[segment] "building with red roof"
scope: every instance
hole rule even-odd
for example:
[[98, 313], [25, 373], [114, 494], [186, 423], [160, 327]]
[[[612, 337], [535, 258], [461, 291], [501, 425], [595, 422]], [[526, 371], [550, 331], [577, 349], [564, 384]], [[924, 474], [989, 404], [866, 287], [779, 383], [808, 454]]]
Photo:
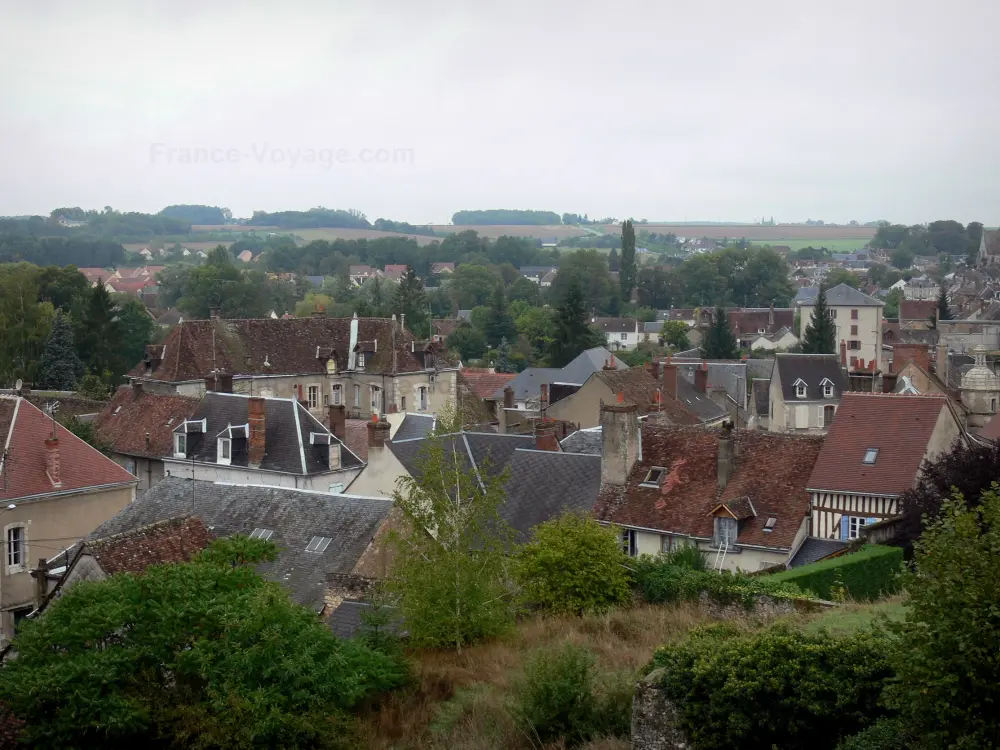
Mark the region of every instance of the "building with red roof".
[[0, 596], [0, 637], [10, 638], [17, 622], [34, 608], [34, 585], [29, 571], [39, 559], [52, 557], [80, 540], [135, 499], [136, 477], [57, 423], [48, 415], [20, 396], [0, 396], [0, 440], [4, 444], [0, 462], [0, 519], [4, 528]]

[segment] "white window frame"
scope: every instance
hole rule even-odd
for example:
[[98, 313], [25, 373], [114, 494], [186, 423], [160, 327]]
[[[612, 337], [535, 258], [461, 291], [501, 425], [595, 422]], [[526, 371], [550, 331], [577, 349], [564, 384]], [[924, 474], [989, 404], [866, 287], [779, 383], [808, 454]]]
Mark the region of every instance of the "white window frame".
[[[5, 526], [4, 534], [6, 571], [8, 575], [23, 572], [27, 569], [28, 549], [26, 529], [26, 524], [22, 522], [15, 522]], [[19, 531], [19, 537], [16, 548], [11, 539], [12, 534], [15, 530]], [[16, 550], [18, 562], [12, 562]]]
[[342, 385], [338, 384], [332, 385], [332, 393], [333, 397], [332, 401], [334, 405], [338, 405], [342, 404]]
[[315, 409], [319, 407], [319, 399], [320, 387], [317, 385], [307, 385], [307, 398], [308, 408]]
[[418, 388], [418, 411], [422, 412], [427, 410], [429, 407], [429, 389], [423, 385]]
[[725, 546], [728, 540], [728, 548], [731, 549], [737, 544], [739, 529], [739, 525], [737, 519], [721, 516], [715, 517], [715, 540], [717, 548]]
[[[863, 457], [862, 463], [865, 465], [873, 465], [876, 463], [879, 452], [879, 448], [866, 448], [865, 453]], [[872, 458], [869, 461], [869, 455]]]
[[365, 353], [360, 351], [357, 355], [357, 369], [364, 369], [365, 365]]
[[187, 436], [186, 432], [175, 432], [174, 435], [173, 453], [175, 458], [187, 458]]
[[217, 463], [223, 465], [231, 465], [232, 459], [232, 440], [229, 438], [219, 438], [217, 442]]
[[627, 341], [627, 338], [628, 334], [623, 332], [623, 333], [620, 334], [620, 340], [625, 341]]
[[659, 487], [664, 475], [666, 474], [666, 469], [662, 467], [652, 467], [647, 473], [645, 479], [640, 484], [640, 486], [649, 487]]
[[623, 528], [621, 532], [621, 539], [620, 537], [622, 551], [629, 557], [637, 557], [637, 544], [636, 531], [632, 529]]
[[848, 526], [848, 540], [854, 540], [859, 538], [861, 529], [868, 525], [868, 518], [864, 517], [850, 516]]
[[308, 552], [319, 554], [323, 553], [329, 546], [332, 541], [332, 538], [317, 536], [312, 537], [306, 548], [307, 553]]
[[406, 411], [406, 396], [401, 394], [400, 399], [400, 411], [405, 413]]
[[360, 385], [355, 384], [353, 387], [354, 389], [353, 395], [354, 407], [359, 409], [361, 400], [360, 395]]
[[125, 462], [125, 468], [128, 472], [134, 476], [137, 476], [137, 464], [135, 460], [131, 458], [127, 458]]
[[372, 412], [377, 413], [381, 413], [382, 409], [382, 395], [381, 390], [378, 386], [370, 386], [370, 407]]

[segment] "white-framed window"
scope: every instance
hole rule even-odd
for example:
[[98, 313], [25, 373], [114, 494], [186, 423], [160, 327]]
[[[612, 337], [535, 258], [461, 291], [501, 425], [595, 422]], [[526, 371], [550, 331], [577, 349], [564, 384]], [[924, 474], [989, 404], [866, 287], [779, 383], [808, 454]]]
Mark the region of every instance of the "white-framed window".
[[823, 392], [824, 398], [833, 398], [834, 392], [833, 385], [828, 382], [823, 384]]
[[627, 333], [622, 333], [620, 334], [620, 338], [622, 341], [626, 341], [627, 339]]
[[319, 404], [319, 386], [315, 385], [310, 385], [307, 389], [307, 398], [308, 408], [313, 409], [318, 408]]
[[6, 527], [7, 567], [7, 573], [13, 573], [25, 571], [27, 556], [25, 527], [19, 523]]
[[807, 394], [807, 390], [805, 384], [796, 385], [796, 396], [799, 398], [805, 398]]
[[628, 557], [634, 557], [637, 555], [636, 536], [636, 531], [631, 529], [623, 529], [621, 533], [621, 540], [622, 550]]
[[406, 410], [406, 396], [401, 394], [400, 399], [400, 410], [403, 412], [407, 411]]
[[666, 470], [661, 467], [653, 467], [648, 472], [641, 485], [644, 486], [658, 487]]
[[327, 549], [333, 539], [331, 538], [319, 536], [313, 536], [306, 548], [307, 552], [322, 553]]
[[187, 452], [187, 437], [185, 433], [181, 432], [176, 432], [174, 435], [174, 456], [180, 458], [186, 458]]
[[862, 529], [870, 523], [874, 522], [875, 519], [870, 519], [863, 517], [850, 517], [848, 524], [848, 539], [854, 540], [859, 538]]
[[136, 475], [136, 463], [134, 459], [126, 459], [125, 466], [126, 470], [133, 475]]
[[370, 397], [371, 411], [375, 413], [381, 413], [381, 389], [376, 386], [370, 386]]
[[870, 465], [875, 464], [879, 452], [879, 448], [867, 448], [864, 455], [863, 459], [863, 463]]
[[332, 400], [334, 405], [340, 405], [342, 402], [342, 386], [338, 384], [332, 386], [332, 394], [333, 398]]
[[361, 390], [359, 385], [353, 385], [353, 399], [354, 407], [359, 408], [361, 401], [360, 390]]
[[833, 308], [829, 308], [830, 314], [833, 319], [837, 319], [837, 309]]
[[364, 369], [365, 365], [365, 354], [362, 352], [357, 354], [357, 369]]
[[418, 388], [419, 406], [419, 411], [426, 411], [428, 407], [428, 389], [422, 386]]
[[217, 463], [226, 465], [230, 465], [232, 457], [231, 455], [232, 451], [231, 439], [227, 438], [221, 438], [218, 440], [217, 453]]
[[343, 493], [344, 489], [344, 483], [337, 483], [329, 485], [329, 493], [336, 494]]
[[736, 519], [724, 517], [715, 517], [715, 541], [717, 547], [726, 547], [730, 549], [736, 544], [738, 533], [738, 523]]

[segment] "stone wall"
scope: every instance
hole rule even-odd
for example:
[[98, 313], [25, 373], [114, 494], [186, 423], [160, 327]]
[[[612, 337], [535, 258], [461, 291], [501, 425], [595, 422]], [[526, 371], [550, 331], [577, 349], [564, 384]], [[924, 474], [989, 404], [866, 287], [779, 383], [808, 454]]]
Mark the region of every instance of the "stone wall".
[[664, 676], [664, 668], [659, 668], [652, 672], [638, 683], [633, 700], [633, 709], [631, 729], [631, 750], [690, 750], [692, 746], [681, 729], [679, 712], [660, 686]]

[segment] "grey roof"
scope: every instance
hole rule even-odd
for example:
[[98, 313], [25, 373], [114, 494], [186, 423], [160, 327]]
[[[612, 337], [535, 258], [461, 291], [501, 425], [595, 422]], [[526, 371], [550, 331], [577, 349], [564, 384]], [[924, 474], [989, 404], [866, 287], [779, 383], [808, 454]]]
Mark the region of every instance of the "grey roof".
[[638, 326], [638, 320], [635, 318], [596, 317], [591, 320], [592, 325], [605, 333], [635, 333]]
[[773, 370], [774, 358], [748, 358], [745, 362], [747, 369], [747, 377], [751, 380], [763, 378], [769, 379]]
[[[707, 361], [708, 378], [707, 383], [709, 389], [723, 388], [731, 398], [742, 406], [744, 405], [747, 376], [747, 368], [744, 362]], [[694, 383], [695, 371], [702, 366], [702, 360], [694, 362], [677, 362], [679, 372], [687, 382]], [[675, 363], [678, 358], [674, 357]]]
[[513, 451], [511, 463], [511, 475], [506, 488], [507, 499], [500, 508], [501, 515], [517, 533], [519, 541], [526, 541], [532, 527], [557, 516], [566, 511], [591, 512], [596, 501], [601, 483], [601, 459], [599, 455], [520, 449]]
[[349, 600], [345, 600], [333, 611], [327, 620], [327, 624], [338, 637], [345, 639], [352, 638], [360, 632], [363, 622], [362, 615], [369, 610], [371, 605], [365, 602]]
[[596, 347], [582, 352], [563, 368], [527, 368], [502, 388], [497, 390], [493, 395], [494, 400], [502, 401], [504, 388], [509, 387], [514, 391], [514, 399], [518, 401], [526, 401], [540, 397], [540, 384], [565, 383], [581, 385], [595, 372], [602, 370], [605, 363], [613, 361], [616, 370], [626, 370], [630, 367], [603, 347]]
[[727, 416], [728, 410], [717, 403], [707, 394], [699, 391], [683, 377], [677, 379], [677, 400], [685, 406], [703, 423], [713, 422]]
[[308, 275], [304, 277], [311, 283], [313, 287], [319, 288], [323, 286], [324, 281], [324, 277], [320, 275]]
[[[845, 284], [843, 283], [826, 290], [827, 304], [833, 306], [852, 306], [856, 307], [871, 306], [884, 306], [885, 303], [867, 295]], [[794, 304], [814, 304], [818, 291], [818, 287], [804, 287], [799, 289], [794, 300]]]
[[[342, 443], [296, 399], [265, 398], [265, 452], [260, 469], [267, 471], [277, 471], [296, 474], [320, 474], [329, 472], [329, 444], [311, 444], [310, 433], [320, 433], [341, 446], [341, 468], [361, 467], [364, 463]], [[208, 392], [188, 421], [208, 420], [205, 433], [187, 432], [187, 458], [195, 461], [217, 463], [218, 436], [230, 426], [237, 428], [247, 426], [249, 395]], [[248, 466], [248, 442], [245, 429], [233, 435], [231, 449], [231, 466]], [[184, 431], [185, 425], [183, 421], [174, 429], [175, 433]]]
[[407, 413], [392, 438], [393, 441], [399, 441], [426, 437], [433, 429], [435, 422], [435, 418], [433, 415], [413, 414]]
[[519, 270], [520, 276], [535, 276], [540, 277], [554, 270], [558, 270], [557, 267], [551, 266], [522, 266]]
[[643, 329], [645, 333], [654, 334], [658, 334], [662, 331], [663, 320], [657, 320], [659, 321], [645, 322], [643, 325]]
[[602, 429], [599, 427], [578, 430], [565, 438], [561, 442], [561, 446], [564, 452], [594, 455], [601, 456], [603, 443], [602, 436]]
[[787, 565], [790, 569], [816, 562], [842, 549], [847, 545], [844, 541], [808, 537]]
[[463, 310], [461, 309], [457, 311], [457, 318], [464, 320], [471, 320], [472, 309]]
[[794, 384], [801, 379], [806, 385], [806, 400], [824, 400], [821, 383], [828, 378], [834, 386], [834, 397], [838, 398], [850, 389], [847, 375], [841, 366], [837, 356], [832, 354], [777, 354], [775, 360], [775, 368], [779, 376], [784, 400], [789, 403], [801, 400], [796, 397]]
[[673, 355], [676, 358], [702, 358], [702, 352], [700, 348], [696, 347], [691, 349], [678, 352]]
[[499, 389], [493, 394], [492, 398], [502, 403], [504, 390], [508, 387], [512, 388], [515, 401], [526, 401], [540, 396], [540, 385], [544, 383], [560, 382], [559, 375], [562, 370], [555, 368], [540, 368], [530, 367], [517, 374], [515, 378], [507, 383], [503, 388]]
[[[535, 441], [532, 435], [460, 432], [442, 436], [441, 440], [447, 461], [456, 453], [466, 469], [474, 467], [481, 468], [488, 463], [491, 476], [500, 473], [509, 462], [514, 451], [518, 448], [534, 447]], [[417, 476], [424, 451], [429, 444], [426, 439], [412, 439], [403, 442], [391, 441], [387, 444], [389, 448], [411, 476]]]
[[753, 400], [755, 412], [758, 416], [765, 416], [769, 414], [769, 397], [770, 379], [754, 379], [752, 382]]
[[[264, 577], [282, 584], [296, 602], [320, 611], [324, 605], [324, 596], [329, 575], [350, 573], [391, 509], [392, 500], [335, 495], [274, 487], [227, 485], [168, 476], [148, 490], [144, 495], [97, 528], [89, 537], [93, 539], [128, 531], [159, 521], [183, 515], [194, 515], [218, 535], [249, 534], [258, 528], [274, 531], [270, 539], [278, 548], [278, 557], [257, 567]], [[321, 553], [307, 552], [306, 547], [314, 536], [329, 537], [333, 541]]]

